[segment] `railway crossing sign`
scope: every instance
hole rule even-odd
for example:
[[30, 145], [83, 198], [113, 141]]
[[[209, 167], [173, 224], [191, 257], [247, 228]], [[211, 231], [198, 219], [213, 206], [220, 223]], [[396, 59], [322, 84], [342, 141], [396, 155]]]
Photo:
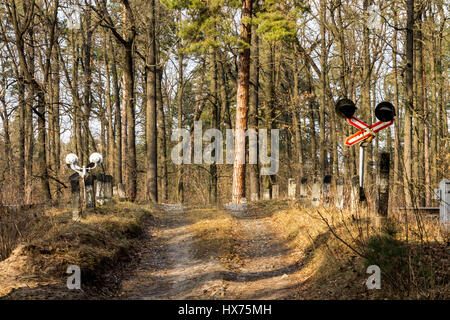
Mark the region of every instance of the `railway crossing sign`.
[[360, 120], [353, 117], [348, 119], [348, 123], [360, 129], [360, 131], [350, 136], [345, 140], [345, 144], [349, 146], [367, 139], [371, 141], [373, 138], [375, 133], [393, 124], [394, 120], [388, 122], [380, 121], [376, 123], [371, 126], [369, 126]]
[[369, 125], [353, 116], [356, 110], [354, 102], [348, 99], [340, 99], [336, 105], [336, 110], [338, 114], [346, 118], [348, 123], [360, 130], [345, 140], [345, 144], [349, 146], [359, 142], [371, 142], [377, 132], [378, 132], [394, 123], [395, 109], [393, 105], [389, 102], [382, 102], [378, 104], [375, 110], [375, 115], [379, 121], [372, 125]]
[[352, 135], [346, 138], [345, 143], [348, 147], [360, 142], [359, 165], [360, 202], [365, 200], [365, 195], [363, 187], [364, 183], [365, 148], [373, 139], [376, 133], [383, 129], [388, 127], [394, 123], [395, 109], [391, 103], [385, 101], [378, 104], [375, 109], [375, 116], [379, 121], [372, 125], [369, 125], [353, 116], [356, 110], [355, 103], [349, 99], [341, 99], [336, 104], [335, 108], [338, 115], [346, 119], [348, 123], [356, 127], [359, 131]]

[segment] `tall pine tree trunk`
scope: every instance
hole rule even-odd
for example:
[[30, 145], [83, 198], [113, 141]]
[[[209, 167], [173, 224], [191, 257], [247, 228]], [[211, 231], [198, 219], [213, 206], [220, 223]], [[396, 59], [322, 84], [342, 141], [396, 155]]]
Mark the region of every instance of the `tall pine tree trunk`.
[[238, 81], [237, 88], [236, 111], [236, 122], [235, 129], [234, 152], [233, 174], [232, 187], [232, 203], [240, 203], [245, 196], [245, 173], [246, 169], [245, 162], [246, 149], [245, 136], [245, 132], [247, 129], [247, 119], [249, 104], [249, 86], [250, 64], [251, 23], [252, 9], [252, 0], [243, 0], [240, 33], [240, 37], [246, 47], [240, 49], [239, 54]]

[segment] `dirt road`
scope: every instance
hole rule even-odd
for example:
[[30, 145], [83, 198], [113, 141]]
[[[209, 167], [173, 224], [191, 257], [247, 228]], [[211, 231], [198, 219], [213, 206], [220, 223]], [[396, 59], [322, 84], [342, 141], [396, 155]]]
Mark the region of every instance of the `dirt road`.
[[302, 281], [297, 273], [301, 268], [301, 253], [291, 249], [286, 242], [277, 235], [270, 219], [255, 212], [228, 212], [233, 215], [234, 226], [233, 235], [237, 240], [233, 249], [239, 256], [239, 264], [226, 265], [219, 258], [212, 256], [199, 257], [195, 254], [196, 246], [196, 234], [192, 226], [193, 211], [178, 205], [163, 205], [164, 213], [157, 216], [155, 221], [148, 228], [149, 237], [145, 240], [138, 260], [123, 281], [119, 298], [124, 299], [289, 299], [298, 293]]

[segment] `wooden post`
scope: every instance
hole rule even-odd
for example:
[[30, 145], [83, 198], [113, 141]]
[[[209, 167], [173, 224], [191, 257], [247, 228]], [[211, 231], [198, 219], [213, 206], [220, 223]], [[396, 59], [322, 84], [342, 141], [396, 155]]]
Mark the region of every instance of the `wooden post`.
[[376, 209], [376, 213], [375, 226], [381, 226], [384, 220], [388, 215], [389, 189], [389, 182], [390, 160], [390, 154], [386, 152], [382, 152], [380, 155], [378, 168], [377, 173], [377, 186]]
[[295, 179], [291, 178], [289, 179], [288, 180], [288, 198], [292, 200], [295, 200], [296, 198], [296, 186]]
[[341, 209], [343, 209], [344, 205], [344, 189], [343, 180], [341, 179], [336, 179], [336, 186], [335, 199], [335, 204], [336, 208]]
[[322, 193], [322, 205], [327, 206], [331, 205], [330, 204], [331, 188], [331, 184], [332, 176], [330, 175], [325, 175], [324, 180], [323, 178]]
[[279, 197], [279, 185], [272, 185], [272, 199], [278, 199]]
[[113, 176], [111, 175], [105, 175], [105, 182], [104, 180], [105, 186], [105, 191], [104, 195], [105, 199], [105, 202], [107, 202], [111, 200], [113, 195]]
[[321, 186], [319, 180], [315, 178], [312, 187], [312, 193], [311, 206], [314, 207], [318, 207], [320, 204]]
[[80, 198], [80, 177], [78, 173], [73, 173], [69, 178], [70, 183], [71, 187], [72, 212], [72, 218], [74, 221], [78, 221], [82, 216]]
[[100, 173], [97, 177], [96, 186], [96, 201], [99, 205], [103, 205], [105, 202], [105, 175], [101, 174]]
[[123, 184], [121, 183], [119, 183], [117, 187], [117, 195], [119, 199], [119, 201], [124, 201], [126, 198], [125, 189]]
[[360, 198], [360, 197], [359, 176], [355, 176], [352, 178], [351, 187], [351, 207], [352, 211], [356, 212], [357, 211]]
[[85, 198], [86, 208], [95, 208], [95, 197], [94, 186], [95, 176], [91, 174], [88, 175], [88, 176], [84, 178], [85, 188]]
[[306, 201], [308, 195], [307, 186], [307, 179], [306, 177], [302, 177], [301, 179], [300, 188], [300, 200], [302, 201]]

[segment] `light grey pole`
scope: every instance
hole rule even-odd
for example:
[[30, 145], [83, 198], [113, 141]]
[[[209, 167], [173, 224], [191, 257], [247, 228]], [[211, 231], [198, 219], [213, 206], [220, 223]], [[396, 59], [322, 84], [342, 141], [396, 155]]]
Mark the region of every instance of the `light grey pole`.
[[363, 188], [364, 184], [364, 173], [365, 155], [365, 147], [362, 143], [359, 148], [359, 184], [360, 188]]

